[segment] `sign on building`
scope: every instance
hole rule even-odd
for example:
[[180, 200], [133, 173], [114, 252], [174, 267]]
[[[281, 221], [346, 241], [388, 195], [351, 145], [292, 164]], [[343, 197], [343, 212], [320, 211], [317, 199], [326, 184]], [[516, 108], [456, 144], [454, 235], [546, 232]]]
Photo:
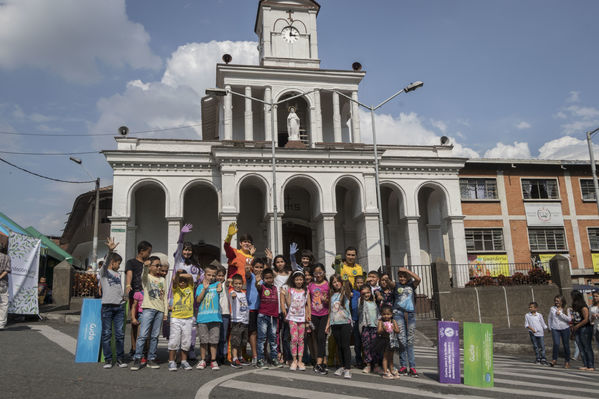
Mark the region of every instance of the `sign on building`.
[[528, 226], [533, 227], [559, 226], [563, 226], [564, 224], [563, 220], [562, 207], [560, 202], [555, 203], [525, 203], [525, 209], [527, 222]]

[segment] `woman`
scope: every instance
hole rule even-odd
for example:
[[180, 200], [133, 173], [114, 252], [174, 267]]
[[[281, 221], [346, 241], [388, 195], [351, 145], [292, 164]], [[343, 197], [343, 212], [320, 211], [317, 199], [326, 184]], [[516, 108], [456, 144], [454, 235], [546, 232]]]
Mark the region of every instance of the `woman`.
[[564, 368], [570, 368], [570, 349], [569, 345], [571, 313], [570, 309], [566, 307], [566, 301], [563, 295], [556, 295], [554, 298], [554, 306], [551, 307], [548, 319], [548, 326], [551, 331], [553, 342], [553, 353], [551, 365], [553, 368], [557, 362], [560, 343], [560, 337], [564, 348], [565, 358]]
[[582, 293], [579, 291], [575, 290], [571, 292], [573, 315], [572, 313], [573, 323], [571, 330], [574, 335], [580, 350], [583, 363], [583, 367], [578, 368], [581, 370], [590, 371], [594, 371], [594, 356], [592, 346], [592, 326], [590, 323], [590, 312]]

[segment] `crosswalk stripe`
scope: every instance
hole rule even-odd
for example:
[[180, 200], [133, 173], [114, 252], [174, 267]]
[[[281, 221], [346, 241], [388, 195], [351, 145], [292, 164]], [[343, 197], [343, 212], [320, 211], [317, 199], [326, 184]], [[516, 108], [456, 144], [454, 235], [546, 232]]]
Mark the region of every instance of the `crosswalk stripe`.
[[[481, 399], [484, 397], [469, 395], [458, 395], [435, 392], [424, 389], [419, 389], [408, 387], [404, 385], [394, 385], [378, 383], [373, 383], [358, 381], [308, 375], [294, 373], [290, 373], [283, 371], [268, 370], [265, 374], [272, 376], [295, 380], [300, 380], [314, 383], [315, 382], [334, 385], [340, 385], [349, 386], [362, 389], [370, 389], [374, 391], [385, 391], [412, 395], [416, 396], [433, 397], [475, 399]], [[399, 380], [398, 383], [400, 383], [405, 380]], [[277, 390], [280, 388], [277, 385]]]
[[[219, 385], [220, 387], [231, 388], [246, 391], [254, 392], [262, 394], [266, 392], [271, 394], [296, 398], [309, 399], [319, 398], [326, 399], [338, 399], [340, 395], [317, 391], [295, 388], [290, 388], [281, 386], [277, 386], [273, 391], [273, 385], [268, 384], [254, 383], [243, 381], [229, 380]], [[363, 399], [363, 397], [352, 396], [343, 394], [343, 398], [356, 399]]]
[[45, 337], [58, 345], [72, 354], [75, 355], [76, 351], [77, 343], [76, 339], [66, 334], [47, 325], [40, 324], [36, 324], [27, 326], [33, 330], [38, 332]]

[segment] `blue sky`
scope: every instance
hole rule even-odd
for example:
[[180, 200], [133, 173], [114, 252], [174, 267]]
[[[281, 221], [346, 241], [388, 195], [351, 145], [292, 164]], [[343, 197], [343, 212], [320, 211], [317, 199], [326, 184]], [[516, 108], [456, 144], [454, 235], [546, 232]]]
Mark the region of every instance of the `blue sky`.
[[[473, 157], [588, 159], [583, 132], [599, 126], [599, 54], [597, 50], [599, 2], [593, 1], [476, 1], [322, 0], [318, 21], [321, 68], [350, 69], [353, 61], [360, 61], [367, 73], [360, 88], [360, 100], [373, 105], [414, 80], [425, 81], [423, 89], [399, 97], [382, 108], [376, 119], [381, 142], [399, 144], [434, 144], [442, 134], [451, 137], [457, 154]], [[178, 1], [138, 0], [74, 0], [5, 0], [0, 3], [0, 132], [42, 133], [48, 136], [0, 135], [0, 152], [84, 152], [115, 148], [112, 136], [88, 136], [92, 133], [112, 133], [123, 123], [134, 131], [196, 124], [200, 121], [199, 101], [205, 87], [214, 85], [214, 65], [225, 51], [233, 54], [233, 63], [256, 63], [254, 24], [258, 0]], [[0, 179], [3, 189], [0, 209], [24, 226], [32, 225], [47, 234], [60, 234], [75, 197], [93, 186], [50, 182], [29, 175], [0, 163]], [[89, 180], [82, 168], [68, 160], [68, 156], [35, 156], [0, 153], [1, 158], [47, 176], [71, 180]], [[111, 184], [111, 169], [100, 154], [78, 155], [93, 175], [102, 177], [102, 185]], [[157, 133], [154, 137], [198, 137], [199, 130], [187, 129]], [[49, 134], [84, 134], [80, 137], [56, 137]], [[366, 133], [369, 129], [366, 118], [362, 118]]]

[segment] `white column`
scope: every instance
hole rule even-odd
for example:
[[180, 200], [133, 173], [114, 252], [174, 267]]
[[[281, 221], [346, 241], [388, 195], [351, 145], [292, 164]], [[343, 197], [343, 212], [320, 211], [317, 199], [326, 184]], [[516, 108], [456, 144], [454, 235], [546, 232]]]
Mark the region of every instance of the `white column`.
[[408, 265], [417, 265], [421, 264], [421, 253], [419, 231], [419, 216], [406, 216], [405, 218], [407, 226], [407, 239], [408, 243], [407, 247], [408, 251]]
[[[115, 242], [119, 244], [115, 250], [123, 259], [128, 259], [132, 257], [127, 251], [128, 244], [127, 235], [127, 231], [129, 219], [128, 217], [109, 217], [111, 222], [110, 229], [110, 236], [113, 237]], [[120, 270], [124, 271], [125, 263], [127, 262], [121, 262]]]
[[314, 95], [314, 109], [313, 113], [314, 123], [314, 128], [312, 134], [312, 143], [319, 143], [323, 142], [322, 122], [321, 103], [320, 91], [316, 90], [313, 95]]
[[[272, 127], [271, 120], [270, 109], [270, 105], [264, 104], [264, 129], [265, 133], [264, 136], [266, 141], [270, 141], [272, 136], [272, 132], [271, 127]], [[271, 94], [271, 90], [270, 86], [265, 88], [264, 101], [270, 103], [272, 100]]]
[[446, 219], [448, 225], [449, 241], [452, 248], [452, 254], [451, 263], [455, 265], [461, 265], [453, 268], [453, 276], [454, 286], [461, 288], [465, 286], [469, 279], [468, 268], [468, 259], [465, 239], [464, 222], [464, 216], [457, 215], [455, 216], [448, 216]]
[[[221, 248], [221, 261], [222, 266], [227, 264], [227, 258], [224, 250], [222, 246], [227, 235], [228, 228], [230, 223], [237, 222], [237, 218], [238, 214], [236, 213], [220, 213], [221, 229], [221, 238], [220, 242]], [[232, 239], [231, 243], [230, 243], [233, 248], [237, 248], [237, 234]]]
[[[245, 123], [244, 129], [245, 137], [245, 141], [254, 141], [253, 134], [253, 123], [252, 104], [252, 100], [248, 98], [245, 98], [245, 119], [244, 117]], [[245, 96], [252, 96], [252, 88], [249, 86], [245, 86]]]
[[[360, 129], [359, 106], [357, 103], [353, 102], [351, 103], [352, 115], [351, 122], [352, 132], [352, 143], [361, 143]], [[352, 99], [358, 102], [358, 91], [354, 91], [352, 94]]]
[[318, 261], [323, 263], [325, 265], [329, 265], [333, 263], [335, 256], [336, 243], [335, 228], [335, 213], [328, 213], [326, 214], [321, 214], [319, 219], [317, 221], [317, 249]]
[[169, 262], [169, 273], [167, 276], [167, 281], [170, 281], [174, 267], [174, 258], [173, 256], [177, 248], [177, 243], [179, 236], [181, 227], [182, 217], [167, 217], [168, 228], [167, 239], [167, 254]]
[[359, 257], [362, 261], [366, 260], [367, 265], [362, 264], [366, 271], [375, 270], [379, 269], [381, 266], [381, 253], [379, 236], [380, 236], [378, 217], [378, 214], [374, 214], [364, 214], [364, 225], [365, 235], [363, 238], [365, 245], [360, 245], [359, 248], [365, 248], [367, 252], [366, 257], [359, 255]]
[[278, 128], [277, 111], [278, 107], [276, 104], [273, 108], [272, 112], [274, 113], [273, 117], [274, 119], [272, 129], [272, 136], [275, 142], [275, 146], [278, 146]]
[[333, 114], [334, 136], [334, 142], [338, 143], [342, 142], [341, 118], [340, 114], [339, 95], [336, 91], [332, 91], [333, 107]]
[[[224, 98], [224, 140], [232, 140], [232, 94], [228, 93]], [[225, 86], [225, 90], [231, 90], [231, 86], [229, 85]]]
[[507, 253], [509, 263], [514, 263], [515, 261], [513, 245], [512, 241], [511, 228], [507, 203], [507, 198], [503, 171], [497, 171], [497, 179], [496, 177], [497, 191], [498, 199], [500, 200], [500, 204], [502, 216], [503, 224], [503, 231], [504, 243], [505, 249]]

